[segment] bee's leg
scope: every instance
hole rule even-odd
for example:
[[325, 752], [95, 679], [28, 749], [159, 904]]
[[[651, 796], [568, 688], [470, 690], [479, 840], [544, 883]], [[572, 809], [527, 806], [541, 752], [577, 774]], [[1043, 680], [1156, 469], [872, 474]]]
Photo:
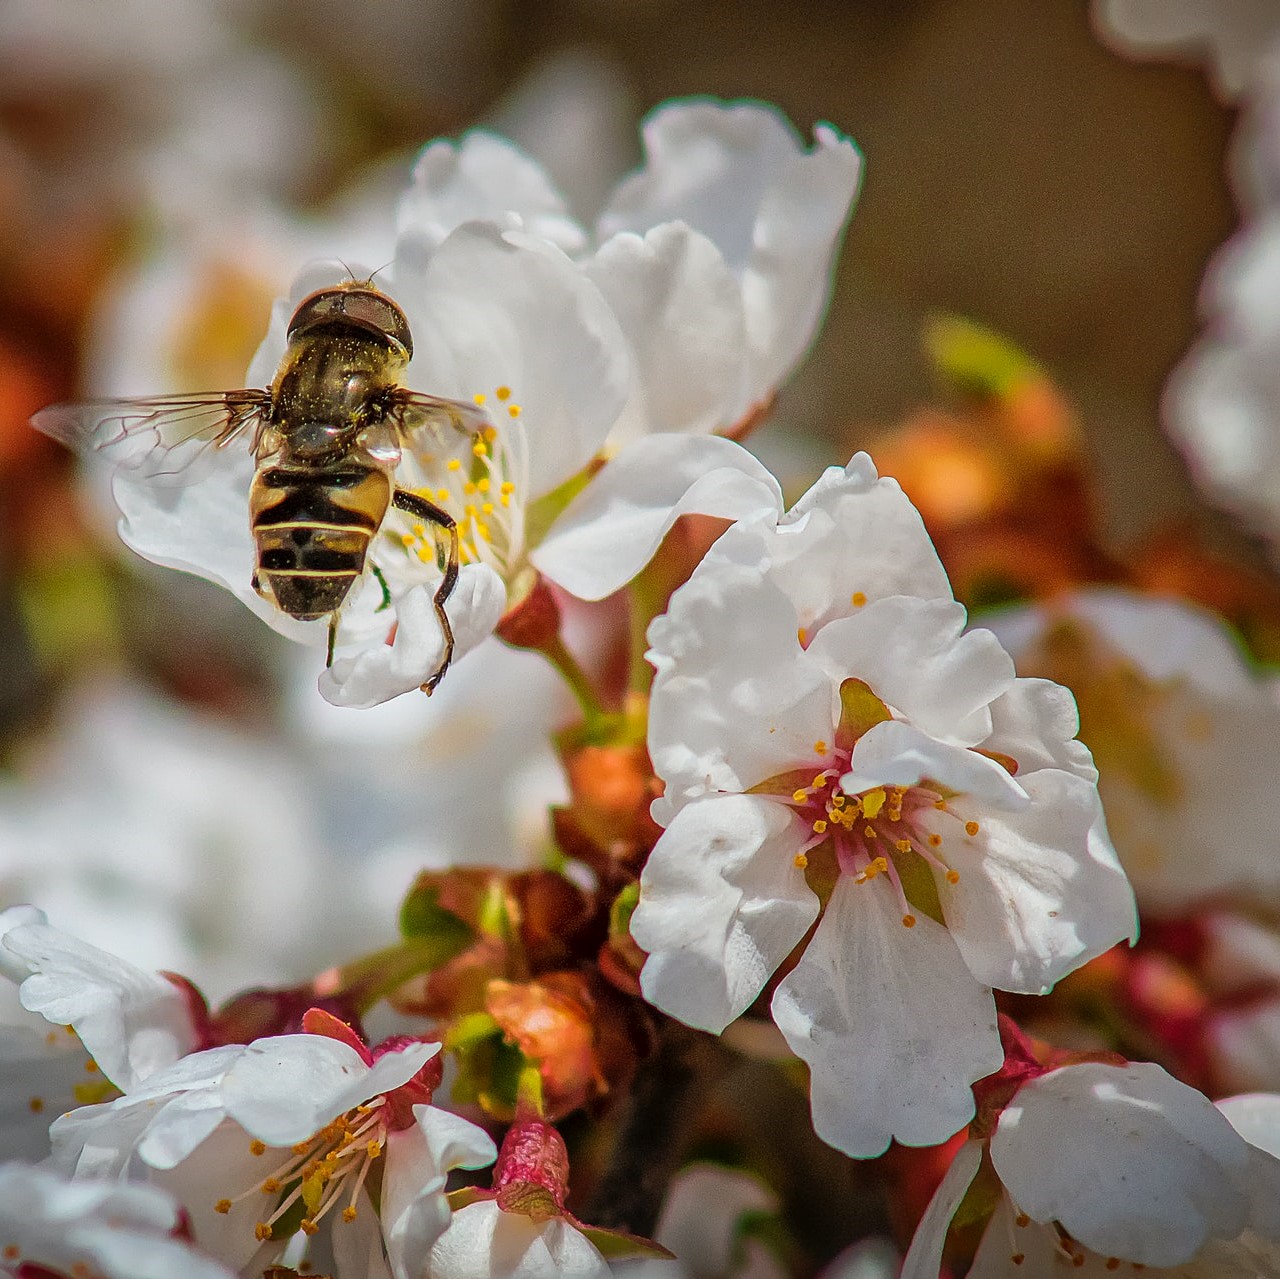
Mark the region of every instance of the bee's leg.
[[336, 609], [330, 616], [328, 630], [326, 668], [331, 668], [333, 664], [334, 654], [338, 624], [338, 613]]
[[460, 548], [457, 524], [448, 513], [428, 500], [405, 490], [396, 489], [391, 500], [396, 507], [444, 530], [449, 536], [449, 553], [442, 580], [434, 596], [434, 608], [444, 636], [444, 654], [440, 666], [420, 688], [429, 696], [444, 676], [452, 658], [454, 647], [454, 637], [444, 606], [456, 584], [459, 572]]

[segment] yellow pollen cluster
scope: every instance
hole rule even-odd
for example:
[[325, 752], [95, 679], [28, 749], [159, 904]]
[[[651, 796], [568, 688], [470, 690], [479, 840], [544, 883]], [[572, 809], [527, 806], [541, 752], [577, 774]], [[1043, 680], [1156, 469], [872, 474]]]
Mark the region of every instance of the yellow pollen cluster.
[[[416, 492], [444, 510], [458, 523], [459, 557], [462, 564], [499, 561], [522, 537], [521, 517], [512, 508], [517, 483], [502, 476], [509, 460], [496, 428], [490, 425], [473, 435], [470, 450], [473, 461], [469, 467], [458, 457], [449, 458], [444, 467], [445, 482]], [[444, 538], [442, 531], [418, 524], [398, 538], [406, 553], [424, 563], [442, 563]], [[502, 385], [493, 394], [506, 405], [509, 417], [520, 417], [521, 407], [510, 402], [511, 388]], [[483, 393], [472, 397], [477, 406], [483, 407], [490, 398]]]

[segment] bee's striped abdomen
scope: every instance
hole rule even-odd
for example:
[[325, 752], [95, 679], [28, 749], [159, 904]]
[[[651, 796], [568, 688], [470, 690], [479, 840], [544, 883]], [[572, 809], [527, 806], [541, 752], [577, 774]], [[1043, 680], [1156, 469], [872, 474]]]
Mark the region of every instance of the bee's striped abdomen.
[[255, 476], [250, 498], [251, 524], [257, 547], [259, 589], [269, 594], [283, 611], [300, 620], [313, 620], [335, 612], [363, 571], [368, 546], [381, 524], [391, 498], [391, 481], [383, 470], [347, 458], [336, 465], [309, 467], [263, 466]]

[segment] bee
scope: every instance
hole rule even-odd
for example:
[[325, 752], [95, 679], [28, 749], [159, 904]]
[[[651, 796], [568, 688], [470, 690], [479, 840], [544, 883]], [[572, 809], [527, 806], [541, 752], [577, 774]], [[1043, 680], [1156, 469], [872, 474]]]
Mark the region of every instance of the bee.
[[433, 605], [445, 640], [441, 664], [421, 688], [429, 695], [444, 677], [455, 645], [444, 607], [459, 577], [459, 534], [453, 517], [428, 499], [395, 485], [395, 471], [405, 449], [430, 457], [427, 445], [440, 439], [444, 428], [477, 437], [489, 422], [477, 405], [411, 391], [399, 383], [414, 350], [404, 310], [369, 280], [347, 282], [315, 291], [299, 303], [287, 328], [287, 348], [269, 388], [53, 405], [30, 419], [36, 428], [82, 452], [101, 451], [130, 477], [163, 485], [194, 482], [203, 472], [203, 463], [227, 448], [248, 446], [256, 465], [249, 496], [250, 526], [256, 548], [255, 591], [298, 621], [329, 617], [328, 662], [332, 664], [339, 612], [353, 585], [364, 573], [368, 549], [392, 506], [436, 528], [448, 544]]

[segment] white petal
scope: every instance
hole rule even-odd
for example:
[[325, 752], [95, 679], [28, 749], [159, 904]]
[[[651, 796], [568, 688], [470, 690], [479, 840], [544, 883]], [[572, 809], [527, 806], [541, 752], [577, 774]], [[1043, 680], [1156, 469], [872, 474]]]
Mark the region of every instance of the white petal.
[[439, 1049], [439, 1044], [416, 1043], [382, 1056], [371, 1068], [350, 1045], [321, 1035], [302, 1034], [272, 1037], [251, 1042], [223, 1080], [221, 1094], [228, 1115], [254, 1136], [272, 1146], [288, 1146], [307, 1139], [339, 1115], [410, 1080]]
[[752, 389], [754, 399], [783, 381], [811, 344], [830, 301], [834, 262], [861, 178], [861, 155], [852, 142], [827, 124], [816, 126], [814, 150], [791, 158], [766, 192], [757, 215], [747, 273], [743, 282], [749, 341], [757, 358]]
[[127, 1093], [157, 1071], [171, 1065], [195, 1046], [195, 1034], [185, 998], [172, 983], [155, 973], [147, 973], [56, 928], [42, 923], [12, 928], [0, 942], [0, 949], [20, 961], [30, 975], [21, 984], [20, 996], [24, 1007], [40, 1014], [55, 1025], [72, 1025], [107, 1079]]
[[427, 1147], [428, 1154], [438, 1168], [447, 1171], [457, 1168], [474, 1169], [484, 1167], [496, 1160], [497, 1151], [492, 1140], [485, 1131], [475, 1124], [439, 1107], [414, 1106], [414, 1114]]
[[[376, 644], [354, 656], [340, 656], [319, 676], [318, 687], [325, 700], [338, 707], [369, 708], [418, 689], [438, 670], [444, 651], [444, 638], [434, 606], [435, 584], [412, 587], [396, 604], [396, 633], [391, 644]], [[491, 634], [506, 607], [506, 588], [500, 576], [486, 564], [465, 565], [445, 607], [455, 637], [454, 662], [459, 661]]]
[[913, 787], [927, 778], [954, 792], [959, 792], [981, 806], [990, 805], [1004, 811], [1018, 811], [1028, 806], [1028, 794], [1002, 765], [971, 749], [941, 743], [911, 724], [898, 720], [889, 720], [873, 725], [856, 741], [850, 763], [850, 771], [842, 776], [838, 785], [850, 796], [884, 785]]
[[957, 1150], [917, 1226], [902, 1267], [900, 1279], [938, 1279], [946, 1237], [952, 1220], [978, 1171], [983, 1153], [982, 1143], [970, 1139]]
[[1039, 1222], [1058, 1221], [1074, 1238], [1097, 1252], [1157, 1266], [1173, 1266], [1190, 1260], [1208, 1239], [1234, 1239], [1249, 1221], [1249, 1147], [1204, 1097], [1151, 1064], [1135, 1063], [1122, 1067], [1090, 1063], [1058, 1069], [1023, 1086], [1002, 1113], [990, 1146], [996, 1170], [1018, 1206]]
[[647, 1000], [693, 1027], [719, 1032], [753, 1002], [770, 976], [802, 938], [818, 912], [818, 901], [794, 861], [808, 830], [784, 805], [763, 797], [731, 795], [697, 800], [679, 811], [650, 854], [641, 876], [640, 900], [631, 919], [632, 936], [649, 955], [639, 978]]
[[[978, 980], [997, 988], [1027, 994], [1043, 994], [1060, 978], [1122, 940], [1136, 938], [1138, 925], [1132, 890], [1100, 825], [1101, 812], [1096, 789], [1090, 782], [1059, 770], [1043, 769], [1028, 776], [1023, 786], [1031, 802], [1020, 812], [995, 811], [966, 797], [949, 804], [956, 820], [948, 822], [942, 814], [930, 814], [930, 827], [942, 837], [939, 853], [960, 876], [955, 885], [937, 877], [945, 919], [966, 962]], [[966, 818], [978, 821], [978, 835], [968, 836], [961, 824]]]
[[1076, 1248], [1073, 1255], [1083, 1258], [1080, 1265], [1068, 1260], [1058, 1244], [1058, 1235], [1053, 1228], [1034, 1220], [1018, 1225], [1019, 1218], [1007, 1194], [1001, 1194], [980, 1242], [967, 1279], [1023, 1279], [1027, 1276], [1050, 1276], [1058, 1273], [1078, 1275], [1085, 1279], [1101, 1279], [1110, 1272], [1103, 1268], [1105, 1263], [1093, 1253]]
[[905, 927], [891, 887], [882, 877], [860, 885], [841, 875], [823, 917], [798, 966], [780, 984], [773, 998], [773, 1017], [795, 1053], [811, 1066], [811, 1103], [815, 1130], [826, 1142], [857, 1158], [879, 1156], [894, 1138], [906, 1145], [929, 1145], [946, 1140], [972, 1119], [975, 1110], [970, 1084], [998, 1069], [1003, 1060], [992, 995], [966, 969], [946, 929], [922, 915], [911, 928]]
[[413, 241], [424, 253], [435, 249], [455, 228], [476, 219], [503, 222], [507, 213], [518, 215], [518, 223], [531, 233], [547, 239], [568, 253], [577, 253], [585, 244], [585, 232], [569, 215], [564, 201], [539, 164], [507, 140], [482, 130], [472, 130], [455, 143], [441, 138], [426, 147], [415, 165], [411, 184], [400, 203], [397, 221], [399, 235]]
[[938, 740], [961, 746], [979, 745], [991, 733], [990, 703], [1013, 685], [1013, 663], [992, 633], [982, 629], [964, 632], [965, 609], [951, 600], [895, 596], [870, 602], [856, 614], [831, 621], [818, 632], [808, 651], [836, 680], [856, 676], [903, 718]]
[[799, 646], [793, 614], [785, 597], [753, 567], [722, 564], [698, 571], [671, 597], [667, 613], [650, 624], [648, 659], [657, 670], [651, 696], [648, 744], [656, 771], [665, 783], [665, 793], [651, 808], [655, 819], [666, 825], [680, 804], [712, 791], [743, 791], [778, 774], [819, 765], [815, 743], [832, 740], [836, 716], [836, 686]]
[[[396, 263], [395, 294], [410, 321], [416, 350], [405, 381], [411, 386], [433, 394], [468, 400], [481, 393], [494, 405], [496, 389], [507, 387], [528, 440], [525, 474], [512, 476], [517, 488], [512, 501], [528, 502], [571, 478], [597, 454], [627, 400], [631, 378], [627, 343], [605, 299], [577, 265], [550, 244], [527, 234], [473, 221], [458, 228], [435, 250], [420, 273]], [[505, 431], [511, 421], [497, 409], [496, 430]]]
[[745, 398], [744, 346], [745, 334], [740, 286], [712, 241], [683, 223], [663, 223], [641, 236], [624, 232], [609, 239], [583, 267], [613, 307], [632, 349], [636, 378], [632, 399], [612, 436], [614, 442], [659, 432], [707, 432], [736, 424], [752, 406]]
[[434, 1245], [427, 1273], [434, 1279], [553, 1279], [610, 1279], [611, 1269], [597, 1250], [577, 1229], [559, 1217], [540, 1224], [521, 1214], [501, 1211], [493, 1200], [485, 1200], [468, 1206], [455, 1213], [448, 1229]]
[[759, 1179], [746, 1173], [712, 1164], [694, 1164], [682, 1170], [672, 1181], [652, 1237], [679, 1258], [679, 1266], [662, 1263], [664, 1273], [717, 1276], [736, 1274], [733, 1256], [745, 1215], [778, 1212], [778, 1199]]
[[642, 233], [662, 222], [682, 220], [711, 238], [734, 268], [745, 268], [754, 247], [756, 213], [770, 186], [800, 151], [799, 136], [778, 110], [754, 102], [685, 101], [669, 103], [652, 111], [642, 125], [645, 166], [619, 185], [597, 225], [601, 240], [623, 229]]
[[[431, 1126], [433, 1115], [444, 1113], [433, 1107], [420, 1105], [413, 1108], [417, 1123], [407, 1129], [390, 1134], [387, 1141], [386, 1160], [379, 1212], [392, 1271], [396, 1279], [405, 1279], [423, 1274], [431, 1246], [447, 1227], [451, 1215], [445, 1191], [449, 1169], [459, 1164], [455, 1159], [440, 1160], [428, 1141], [425, 1129]], [[456, 1116], [449, 1116], [457, 1125], [466, 1124], [487, 1142], [487, 1137], [482, 1131]]]
[[1097, 781], [1097, 771], [1088, 748], [1076, 738], [1079, 728], [1079, 718], [1075, 698], [1069, 689], [1046, 679], [1018, 678], [1011, 688], [991, 703], [992, 733], [982, 744], [984, 750], [1009, 756], [1017, 762], [1019, 778], [1039, 768], [1063, 769], [1091, 782]]
[[1216, 1107], [1228, 1120], [1237, 1133], [1251, 1145], [1280, 1159], [1280, 1093], [1250, 1093], [1222, 1099], [1215, 1103]]
[[753, 559], [768, 564], [768, 576], [794, 603], [799, 624], [812, 634], [834, 618], [846, 616], [866, 603], [897, 594], [950, 600], [949, 581], [917, 510], [892, 479], [880, 479], [868, 454], [858, 453], [843, 467], [830, 467], [779, 521], [770, 520], [765, 513], [757, 520], [740, 522], [722, 536], [707, 555], [708, 567], [723, 558], [743, 562]]
[[647, 563], [677, 518], [684, 514], [704, 514], [726, 519], [746, 518], [764, 511], [781, 511], [782, 498], [777, 481], [754, 456], [733, 442], [717, 436], [657, 435], [635, 440], [611, 460], [560, 516], [529, 558], [545, 575], [581, 599], [600, 599], [623, 587]]
[[254, 464], [250, 453], [234, 444], [218, 455], [211, 473], [198, 482], [177, 488], [127, 479], [123, 473], [114, 477], [113, 494], [121, 513], [119, 536], [132, 550], [154, 563], [192, 573], [227, 589], [271, 627], [292, 639], [310, 643], [324, 643], [324, 623], [303, 623], [289, 617], [251, 588], [257, 554], [250, 531], [248, 497]]

